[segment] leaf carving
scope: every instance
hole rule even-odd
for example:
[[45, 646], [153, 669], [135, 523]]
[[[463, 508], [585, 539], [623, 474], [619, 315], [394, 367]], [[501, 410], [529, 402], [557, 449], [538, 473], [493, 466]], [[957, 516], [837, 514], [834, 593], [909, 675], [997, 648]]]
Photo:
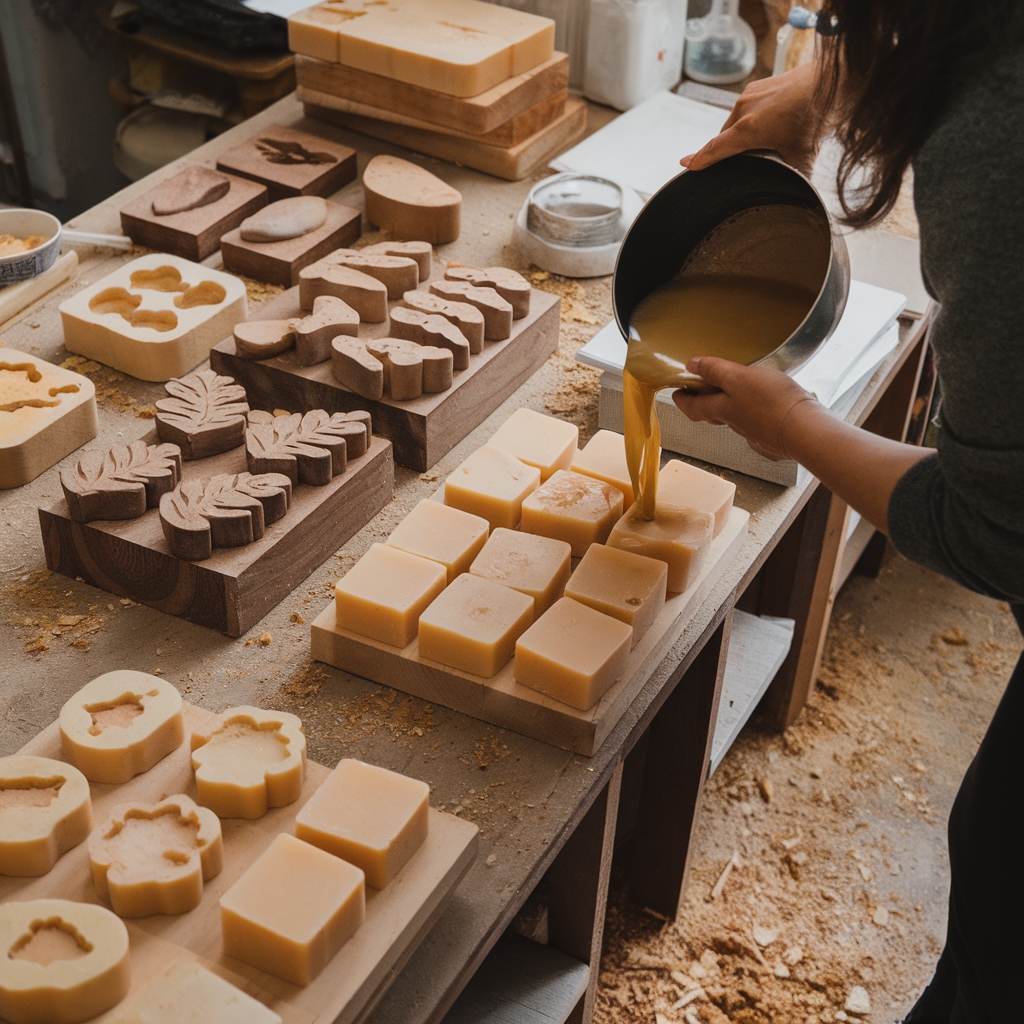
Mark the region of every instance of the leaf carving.
[[219, 375], [211, 369], [203, 369], [166, 383], [165, 388], [171, 397], [156, 401], [156, 428], [161, 440], [179, 445], [184, 460], [202, 459], [229, 450], [243, 443], [248, 405], [244, 388], [232, 378]]
[[60, 479], [72, 520], [83, 523], [95, 520], [119, 520], [136, 518], [159, 504], [161, 496], [176, 487], [181, 477], [181, 452], [176, 444], [148, 445], [142, 440], [126, 445], [116, 445], [104, 451], [92, 451], [84, 454], [72, 470], [61, 471]]
[[291, 496], [291, 481], [284, 475], [273, 473], [254, 475], [246, 472], [238, 474], [218, 474], [206, 479], [189, 479], [161, 497], [159, 508], [164, 537], [172, 554], [179, 558], [195, 561], [210, 558], [213, 547], [234, 547], [247, 545], [262, 537], [266, 527], [282, 518], [289, 507]]
[[280, 473], [288, 476], [293, 485], [300, 483], [323, 486], [345, 471], [348, 458], [357, 458], [366, 452], [370, 437], [370, 415], [364, 412], [329, 414], [323, 410], [314, 410], [304, 414], [277, 417], [267, 424], [251, 424], [246, 431], [246, 452], [248, 469], [254, 473]]
[[327, 152], [309, 150], [299, 142], [269, 138], [258, 138], [256, 145], [261, 154], [271, 163], [288, 165], [301, 164], [323, 164], [337, 162], [337, 157]]

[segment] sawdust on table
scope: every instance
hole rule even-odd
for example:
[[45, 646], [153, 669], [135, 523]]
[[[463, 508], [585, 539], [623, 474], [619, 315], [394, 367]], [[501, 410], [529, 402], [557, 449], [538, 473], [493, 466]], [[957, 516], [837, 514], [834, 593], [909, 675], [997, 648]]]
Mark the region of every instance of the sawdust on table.
[[92, 642], [91, 637], [98, 632], [110, 613], [114, 611], [113, 598], [102, 604], [92, 604], [82, 608], [73, 597], [73, 591], [67, 589], [67, 581], [46, 569], [28, 574], [14, 585], [14, 594], [26, 612], [9, 619], [7, 624], [13, 628], [26, 654], [37, 655], [60, 646], [70, 646], [78, 650], [88, 651]]
[[73, 354], [59, 364], [63, 368], [69, 369], [88, 377], [94, 384], [97, 401], [111, 407], [117, 411], [145, 419], [153, 419], [157, 413], [154, 405], [140, 402], [120, 388], [119, 382], [124, 376], [120, 372], [97, 362]]
[[282, 286], [263, 282], [241, 274], [233, 274], [245, 284], [248, 302], [253, 305], [260, 305], [281, 294], [285, 290]]

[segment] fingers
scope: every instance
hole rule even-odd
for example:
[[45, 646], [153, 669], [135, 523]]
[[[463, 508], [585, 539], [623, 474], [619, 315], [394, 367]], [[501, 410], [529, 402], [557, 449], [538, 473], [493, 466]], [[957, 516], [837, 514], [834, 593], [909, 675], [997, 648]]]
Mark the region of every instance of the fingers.
[[693, 357], [686, 366], [689, 371], [698, 375], [709, 384], [725, 391], [729, 390], [728, 384], [734, 377], [736, 369], [742, 369], [741, 365], [722, 358], [710, 356]]
[[746, 128], [742, 119], [733, 126], [725, 129], [717, 136], [710, 141], [697, 153], [687, 158], [688, 162], [683, 165], [692, 170], [702, 170], [727, 157], [743, 152], [750, 147]]
[[723, 417], [729, 398], [722, 393], [710, 395], [695, 395], [681, 390], [673, 393], [672, 398], [677, 407], [691, 420], [695, 422], [706, 422], [713, 425], [723, 425], [725, 421]]

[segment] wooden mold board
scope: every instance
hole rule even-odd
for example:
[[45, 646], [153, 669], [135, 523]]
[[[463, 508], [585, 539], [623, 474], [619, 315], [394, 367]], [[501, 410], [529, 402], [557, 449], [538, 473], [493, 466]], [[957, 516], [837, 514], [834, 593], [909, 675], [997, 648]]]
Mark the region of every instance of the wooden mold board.
[[419, 657], [417, 640], [403, 650], [365, 637], [338, 626], [333, 601], [311, 625], [311, 652], [314, 659], [507, 729], [589, 757], [595, 753], [725, 571], [746, 537], [749, 513], [734, 507], [723, 530], [712, 542], [708, 564], [693, 585], [683, 594], [671, 595], [657, 618], [632, 651], [622, 678], [589, 710], [581, 711], [515, 682], [511, 660], [490, 680]]
[[[285, 516], [268, 528], [261, 540], [239, 548], [215, 548], [209, 560], [190, 562], [171, 555], [163, 535], [157, 508], [134, 520], [74, 523], [63, 498], [38, 511], [48, 569], [79, 579], [105, 590], [236, 637], [242, 635], [326, 560], [391, 500], [395, 484], [391, 443], [374, 435], [366, 454], [349, 462], [346, 471], [322, 487], [301, 484], [293, 488], [291, 504]], [[217, 456], [183, 463], [182, 479], [247, 471], [244, 445]], [[150, 444], [159, 443], [154, 431], [143, 439]]]
[[[363, 1018], [442, 911], [445, 899], [467, 871], [477, 853], [477, 826], [432, 808], [427, 840], [385, 890], [367, 889], [366, 920], [312, 984], [301, 988], [222, 954], [219, 899], [281, 832], [294, 833], [295, 816], [330, 773], [329, 768], [308, 760], [301, 798], [256, 820], [223, 819], [224, 868], [218, 876], [205, 884], [201, 905], [187, 913], [126, 920], [130, 941], [132, 988], [125, 1002], [93, 1020], [113, 1024], [140, 990], [179, 957], [199, 963], [273, 1009], [288, 1024], [353, 1024]], [[116, 804], [128, 801], [156, 802], [167, 794], [181, 793], [198, 798], [187, 741], [148, 771], [119, 786], [90, 783], [95, 821], [101, 825]], [[87, 847], [84, 842], [61, 857], [51, 872], [36, 878], [0, 877], [0, 901], [60, 898], [103, 905], [93, 885]], [[54, 721], [17, 753], [63, 760], [58, 722]], [[189, 733], [208, 724], [214, 714], [185, 701], [185, 727]]]
[[[537, 370], [557, 348], [560, 320], [560, 301], [557, 296], [533, 289], [529, 315], [513, 322], [511, 338], [498, 342], [485, 342], [483, 353], [471, 356], [469, 369], [454, 372], [454, 384], [448, 391], [425, 395], [409, 401], [398, 401], [385, 397], [379, 401], [368, 400], [346, 389], [332, 374], [331, 361], [304, 367], [296, 364], [294, 349], [260, 362], [239, 356], [231, 336], [218, 344], [210, 352], [211, 368], [234, 378], [245, 387], [251, 407], [269, 410], [279, 408], [294, 412], [322, 408], [332, 413], [363, 409], [371, 412], [374, 432], [392, 441], [396, 463], [422, 472], [432, 467]], [[261, 306], [253, 319], [285, 319], [306, 314], [300, 309], [297, 287]], [[388, 336], [389, 324], [359, 324], [359, 337], [372, 338]]]

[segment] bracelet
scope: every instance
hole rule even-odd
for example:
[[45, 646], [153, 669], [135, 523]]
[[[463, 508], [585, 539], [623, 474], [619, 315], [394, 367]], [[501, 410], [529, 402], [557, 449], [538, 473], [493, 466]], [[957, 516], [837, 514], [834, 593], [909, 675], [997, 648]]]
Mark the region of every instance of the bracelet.
[[777, 441], [778, 450], [782, 453], [785, 458], [791, 458], [788, 449], [783, 440], [783, 433], [785, 426], [794, 410], [807, 401], [818, 402], [816, 396], [808, 393], [800, 398], [788, 409], [781, 422], [778, 430]]

